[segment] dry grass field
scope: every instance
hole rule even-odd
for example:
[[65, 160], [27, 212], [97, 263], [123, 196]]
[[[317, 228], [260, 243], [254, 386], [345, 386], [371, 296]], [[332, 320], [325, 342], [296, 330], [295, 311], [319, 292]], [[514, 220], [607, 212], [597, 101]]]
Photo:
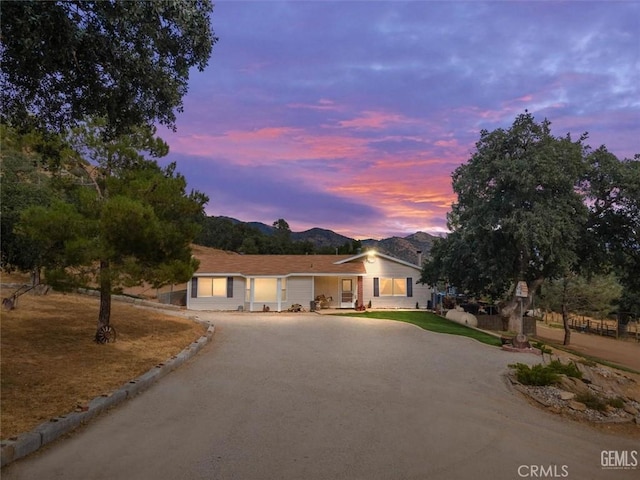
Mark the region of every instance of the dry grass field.
[[[93, 342], [98, 314], [98, 298], [52, 292], [43, 296], [27, 294], [19, 296], [15, 310], [1, 310], [0, 326], [1, 344], [0, 370], [1, 390], [0, 417], [1, 423], [0, 438], [5, 439], [27, 431], [50, 418], [73, 411], [98, 396], [112, 391], [177, 353], [205, 333], [206, 327], [186, 319], [165, 315], [158, 311], [117, 302], [112, 303], [111, 323], [117, 331], [117, 341], [102, 346]], [[1, 289], [0, 298], [9, 297], [15, 289]]]

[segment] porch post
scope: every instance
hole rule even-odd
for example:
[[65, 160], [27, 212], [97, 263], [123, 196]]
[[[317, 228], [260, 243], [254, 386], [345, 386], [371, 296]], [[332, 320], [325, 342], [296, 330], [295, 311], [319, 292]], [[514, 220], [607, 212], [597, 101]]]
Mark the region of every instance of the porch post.
[[311, 300], [309, 301], [315, 301], [315, 276], [311, 276]]
[[254, 307], [255, 289], [255, 279], [250, 277], [249, 282], [250, 293], [249, 298], [249, 310], [250, 312], [254, 311]]
[[361, 308], [364, 304], [364, 296], [363, 281], [363, 277], [358, 275], [357, 280], [357, 291], [358, 299], [356, 303], [356, 308], [357, 310]]
[[282, 294], [281, 296], [282, 290], [282, 278], [278, 276], [277, 281], [277, 293], [276, 291], [277, 297], [277, 312], [281, 312], [282, 308], [281, 304], [282, 302]]

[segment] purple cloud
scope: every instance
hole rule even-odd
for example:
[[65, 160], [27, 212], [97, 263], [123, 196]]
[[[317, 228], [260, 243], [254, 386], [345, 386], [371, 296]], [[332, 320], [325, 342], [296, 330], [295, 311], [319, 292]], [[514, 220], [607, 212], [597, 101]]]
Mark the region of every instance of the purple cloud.
[[451, 190], [451, 172], [469, 158], [481, 130], [510, 126], [515, 116], [527, 109], [539, 120], [550, 119], [554, 135], [591, 133], [588, 143], [595, 147], [604, 144], [620, 158], [630, 158], [638, 152], [640, 4], [633, 2], [313, 2], [270, 2], [219, 1], [213, 13], [213, 24], [219, 39], [205, 73], [193, 73], [177, 133], [162, 134], [171, 146], [170, 160], [175, 160], [194, 187], [207, 192], [212, 199], [209, 213], [269, 223], [282, 216], [295, 231], [317, 225], [360, 238], [407, 234], [420, 229], [436, 233], [446, 230], [446, 214], [455, 198]]

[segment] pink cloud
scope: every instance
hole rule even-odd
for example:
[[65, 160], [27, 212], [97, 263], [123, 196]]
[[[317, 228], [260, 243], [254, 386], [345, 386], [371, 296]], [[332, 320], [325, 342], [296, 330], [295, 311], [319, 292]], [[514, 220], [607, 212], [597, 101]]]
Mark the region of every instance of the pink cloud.
[[245, 142], [269, 140], [275, 140], [295, 134], [301, 131], [300, 129], [288, 127], [272, 127], [270, 128], [263, 128], [249, 131], [235, 130], [226, 132], [225, 137], [231, 141], [240, 142]]
[[395, 123], [407, 123], [410, 121], [401, 115], [375, 111], [363, 111], [362, 116], [349, 120], [339, 121], [339, 127], [361, 129], [380, 129]]
[[360, 158], [368, 154], [368, 140], [344, 135], [314, 135], [301, 129], [286, 127], [272, 127], [257, 130], [245, 131], [235, 130], [219, 135], [178, 135], [170, 141], [172, 152], [205, 157], [226, 157], [233, 163], [245, 165], [257, 163], [266, 164], [284, 161], [300, 162], [319, 159]]
[[441, 147], [453, 148], [459, 146], [457, 140], [453, 139], [449, 140], [440, 140], [435, 142], [434, 145]]
[[292, 103], [287, 105], [288, 107], [321, 111], [339, 111], [343, 109], [342, 107], [336, 104], [332, 101], [327, 99], [320, 99], [317, 103], [313, 104], [301, 103]]

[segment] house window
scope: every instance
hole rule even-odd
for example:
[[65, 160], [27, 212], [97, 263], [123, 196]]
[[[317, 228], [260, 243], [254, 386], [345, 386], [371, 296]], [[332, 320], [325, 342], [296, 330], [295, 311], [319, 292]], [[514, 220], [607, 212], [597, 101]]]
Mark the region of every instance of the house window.
[[227, 277], [199, 277], [197, 283], [197, 297], [227, 297], [227, 291], [228, 281]]
[[407, 296], [407, 278], [379, 278], [379, 296]]
[[[278, 278], [254, 278], [254, 302], [278, 302]], [[280, 300], [283, 301], [286, 299], [286, 279], [282, 278], [280, 281]], [[247, 289], [247, 301], [250, 301], [250, 291]]]

